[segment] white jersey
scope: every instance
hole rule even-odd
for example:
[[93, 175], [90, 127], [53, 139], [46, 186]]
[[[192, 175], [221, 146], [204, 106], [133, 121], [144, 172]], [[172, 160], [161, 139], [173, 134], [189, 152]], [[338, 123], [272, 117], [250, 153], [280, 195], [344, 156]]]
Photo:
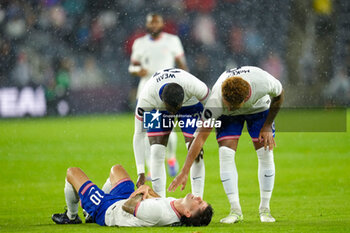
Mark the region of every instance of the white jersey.
[[[269, 109], [271, 100], [270, 97], [275, 97], [280, 95], [282, 91], [282, 86], [280, 82], [275, 78], [271, 75], [265, 71], [257, 67], [249, 66], [244, 66], [239, 68], [226, 71], [222, 74], [217, 81], [212, 89], [212, 93], [207, 102], [204, 109], [203, 120], [211, 119], [216, 119], [222, 115], [231, 115], [229, 116], [248, 114], [252, 114], [264, 111]], [[236, 77], [240, 77], [249, 83], [250, 87], [250, 95], [248, 99], [241, 108], [233, 111], [229, 111], [227, 107], [223, 105], [222, 98], [222, 84], [226, 79], [234, 76]]]
[[181, 217], [175, 208], [173, 203], [177, 199], [173, 198], [154, 198], [148, 199], [142, 201], [136, 206], [134, 215], [125, 212], [122, 208], [123, 205], [128, 199], [116, 202], [107, 209], [105, 216], [105, 224], [108, 226], [126, 226], [131, 227], [154, 226], [165, 226], [170, 225], [174, 223], [180, 222]]
[[142, 67], [148, 71], [148, 74], [140, 79], [137, 96], [138, 97], [148, 79], [157, 71], [161, 69], [170, 68], [175, 67], [175, 59], [184, 55], [184, 51], [180, 40], [178, 36], [163, 32], [162, 32], [159, 37], [155, 40], [148, 34], [135, 40], [132, 49], [131, 62], [134, 63], [135, 62], [140, 63]]
[[137, 111], [141, 108], [145, 111], [149, 111], [153, 109], [165, 110], [165, 105], [161, 98], [161, 90], [164, 85], [170, 83], [177, 83], [183, 88], [184, 92], [184, 98], [182, 106], [189, 106], [197, 104], [199, 101], [205, 103], [209, 95], [210, 91], [206, 84], [201, 81], [197, 78], [191, 74], [183, 70], [175, 68], [171, 68], [173, 69], [168, 69], [159, 71], [154, 74], [146, 84], [139, 97], [136, 109], [136, 116], [143, 118], [142, 112]]

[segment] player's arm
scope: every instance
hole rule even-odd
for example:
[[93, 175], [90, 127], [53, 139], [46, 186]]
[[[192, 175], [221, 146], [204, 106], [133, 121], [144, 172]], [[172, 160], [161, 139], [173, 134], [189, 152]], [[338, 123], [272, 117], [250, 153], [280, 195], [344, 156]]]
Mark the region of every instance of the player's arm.
[[160, 197], [152, 188], [147, 185], [141, 185], [138, 189], [131, 194], [128, 201], [124, 203], [123, 207], [122, 205], [123, 210], [131, 214], [134, 214], [135, 212], [136, 207], [139, 205], [142, 200], [153, 198], [156, 198]]
[[122, 209], [128, 213], [133, 214], [134, 214], [136, 207], [140, 204], [141, 200], [142, 202], [143, 194], [140, 193], [133, 197], [128, 199], [128, 201], [127, 201], [123, 204]]
[[179, 38], [176, 36], [177, 37], [173, 37], [171, 49], [172, 49], [175, 57], [175, 63], [177, 67], [183, 70], [187, 71], [189, 70], [187, 66], [187, 64], [183, 47], [181, 42]]
[[141, 185], [138, 189], [131, 194], [130, 197], [131, 198], [139, 194], [142, 194], [143, 196], [143, 201], [144, 199], [155, 198], [160, 197], [152, 188], [147, 185]]
[[143, 77], [147, 75], [148, 71], [142, 67], [141, 63], [136, 61], [131, 61], [131, 62], [128, 69], [129, 73], [134, 76]]
[[177, 67], [183, 70], [187, 71], [189, 70], [187, 64], [186, 59], [184, 55], [184, 54], [181, 55], [175, 58], [175, 62]]
[[134, 43], [132, 47], [131, 61], [129, 66], [128, 70], [131, 75], [141, 77], [145, 77], [147, 74], [147, 70], [143, 68], [141, 62], [140, 62], [142, 58], [142, 43], [141, 41], [137, 39]]
[[177, 187], [181, 185], [181, 190], [184, 190], [185, 187], [187, 182], [188, 174], [193, 163], [196, 158], [199, 154], [212, 129], [213, 128], [207, 128], [203, 127], [198, 130], [198, 133], [191, 145], [188, 152], [185, 163], [181, 171], [176, 177], [170, 185], [168, 189], [168, 191], [175, 191]]
[[264, 142], [264, 148], [266, 149], [268, 145], [270, 150], [272, 150], [274, 146], [276, 146], [272, 133], [272, 126], [273, 122], [279, 111], [284, 100], [284, 92], [282, 88], [282, 91], [280, 95], [272, 98], [272, 99], [268, 115], [266, 120], [260, 132], [259, 137], [259, 142]]
[[146, 151], [144, 141], [146, 136], [146, 132], [143, 129], [143, 115], [144, 111], [147, 111], [145, 109], [140, 107], [139, 105], [140, 103], [143, 107], [143, 102], [142, 98], [140, 98], [135, 112], [135, 122], [133, 140], [133, 146], [134, 154], [136, 165], [137, 170], [138, 178], [136, 185], [138, 187], [142, 185], [146, 182], [145, 169], [145, 155]]

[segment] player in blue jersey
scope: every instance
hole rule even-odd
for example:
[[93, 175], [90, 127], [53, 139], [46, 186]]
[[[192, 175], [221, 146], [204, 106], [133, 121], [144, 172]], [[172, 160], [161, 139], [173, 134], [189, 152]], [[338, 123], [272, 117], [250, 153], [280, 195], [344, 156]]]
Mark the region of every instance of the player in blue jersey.
[[135, 227], [148, 226], [165, 226], [172, 225], [197, 226], [205, 226], [209, 224], [212, 217], [213, 211], [210, 205], [199, 197], [189, 194], [185, 197], [180, 199], [170, 198], [161, 198], [148, 185], [142, 185], [134, 192], [134, 185], [125, 169], [120, 165], [114, 165], [111, 170], [110, 175], [102, 189], [99, 189], [87, 176], [80, 168], [74, 167], [67, 170], [66, 182], [64, 190], [67, 207], [67, 211], [63, 213], [53, 214], [51, 219], [58, 224], [80, 224], [82, 222], [78, 215], [79, 200], [81, 201], [81, 205], [92, 218], [94, 222], [102, 226], [131, 226]]

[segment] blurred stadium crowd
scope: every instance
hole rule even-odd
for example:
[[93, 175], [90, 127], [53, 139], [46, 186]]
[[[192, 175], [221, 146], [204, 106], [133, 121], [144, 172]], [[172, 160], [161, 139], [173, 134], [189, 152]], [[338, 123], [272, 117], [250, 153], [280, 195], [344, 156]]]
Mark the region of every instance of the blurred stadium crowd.
[[282, 81], [287, 90], [287, 103], [297, 105], [304, 93], [310, 93], [301, 101], [305, 104], [328, 104], [349, 105], [350, 101], [350, 2], [346, 0], [266, 0], [262, 1], [256, 0], [245, 1], [241, 0], [117, 0], [0, 0], [0, 87], [13, 86], [41, 85], [45, 87], [46, 98], [50, 101], [71, 91], [90, 90], [114, 86], [125, 92], [124, 101], [129, 101], [133, 98], [131, 90], [137, 86], [137, 79], [131, 77], [127, 71], [133, 41], [145, 33], [145, 15], [150, 12], [159, 12], [164, 16], [166, 23], [164, 31], [179, 35], [183, 44], [190, 71], [210, 86], [225, 69], [245, 65], [255, 65], [261, 67]]

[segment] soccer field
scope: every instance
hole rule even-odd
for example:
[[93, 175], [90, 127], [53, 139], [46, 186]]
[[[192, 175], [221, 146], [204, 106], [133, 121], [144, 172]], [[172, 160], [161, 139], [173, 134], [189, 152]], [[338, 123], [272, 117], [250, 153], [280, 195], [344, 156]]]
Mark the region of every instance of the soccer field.
[[[101, 227], [95, 224], [65, 225], [55, 225], [51, 219], [52, 213], [62, 212], [65, 205], [63, 189], [66, 169], [71, 166], [80, 166], [95, 183], [101, 187], [108, 176], [110, 167], [117, 163], [122, 164], [129, 172], [132, 178], [136, 180], [136, 171], [132, 147], [133, 119], [131, 114], [108, 116], [92, 116], [56, 118], [0, 120], [0, 160], [1, 164], [0, 175], [0, 232], [350, 232], [350, 115], [347, 111], [347, 132], [327, 133], [297, 133], [277, 132], [276, 138], [277, 146], [275, 150], [276, 176], [275, 187], [271, 204], [272, 215], [277, 219], [276, 223], [261, 223], [258, 217], [259, 191], [257, 176], [257, 157], [248, 134], [244, 133], [241, 138], [236, 156], [236, 162], [239, 175], [240, 198], [245, 222], [232, 225], [223, 225], [218, 221], [229, 213], [229, 205], [220, 180], [219, 171], [218, 146], [212, 133], [205, 146], [206, 180], [204, 198], [214, 207], [214, 218], [208, 227], [194, 228], [176, 227], [146, 228], [121, 228]], [[182, 165], [186, 156], [185, 145], [179, 132], [178, 159]], [[190, 182], [188, 182], [185, 192], [178, 191], [166, 195], [181, 197], [190, 190]], [[173, 180], [168, 178], [167, 185]], [[83, 217], [80, 209], [79, 215]]]

